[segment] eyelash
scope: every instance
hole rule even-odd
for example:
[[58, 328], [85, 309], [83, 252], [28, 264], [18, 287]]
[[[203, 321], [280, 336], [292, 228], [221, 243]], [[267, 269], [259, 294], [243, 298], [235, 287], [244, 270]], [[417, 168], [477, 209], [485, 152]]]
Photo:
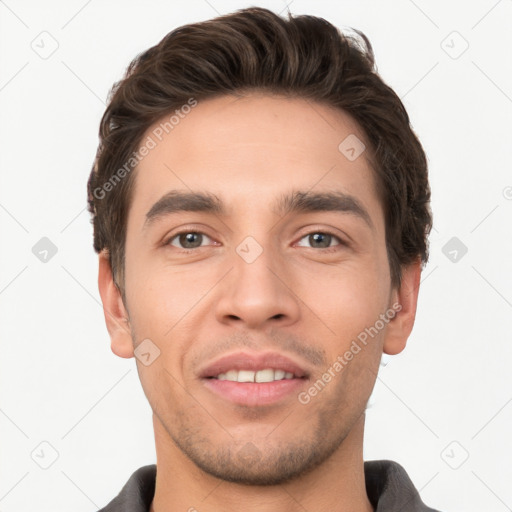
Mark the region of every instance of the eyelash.
[[[181, 253], [188, 254], [198, 250], [205, 246], [201, 246], [196, 248], [189, 249], [176, 247], [171, 245], [171, 242], [183, 234], [200, 234], [205, 236], [211, 239], [206, 233], [189, 229], [185, 229], [174, 234], [166, 240], [163, 245], [166, 246], [171, 246], [177, 249]], [[321, 234], [330, 236], [337, 240], [340, 244], [320, 249], [323, 251], [326, 252], [331, 252], [341, 246], [346, 246], [350, 245], [334, 233], [328, 230], [313, 230], [302, 235], [299, 241], [313, 234]], [[312, 247], [308, 247], [312, 249], [317, 249]]]

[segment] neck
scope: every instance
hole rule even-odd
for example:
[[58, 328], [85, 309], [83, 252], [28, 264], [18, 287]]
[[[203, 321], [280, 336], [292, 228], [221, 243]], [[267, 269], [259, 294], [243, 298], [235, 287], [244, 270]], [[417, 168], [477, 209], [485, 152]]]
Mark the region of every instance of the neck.
[[327, 461], [307, 474], [283, 485], [271, 486], [252, 486], [223, 481], [200, 470], [191, 460], [187, 458], [175, 444], [155, 415], [153, 417], [157, 458], [157, 473], [154, 499], [149, 512], [169, 512], [177, 510], [192, 512], [239, 512], [242, 502], [244, 511], [249, 512], [268, 510], [275, 512], [332, 511], [373, 512], [374, 510], [367, 497], [365, 485], [364, 464], [362, 451], [365, 416], [364, 412], [339, 447]]

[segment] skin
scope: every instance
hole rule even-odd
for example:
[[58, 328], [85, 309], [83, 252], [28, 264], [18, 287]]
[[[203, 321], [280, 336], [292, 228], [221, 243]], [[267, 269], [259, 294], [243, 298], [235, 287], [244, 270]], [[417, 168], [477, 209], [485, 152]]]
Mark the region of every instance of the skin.
[[[242, 502], [244, 511], [373, 511], [365, 490], [362, 448], [366, 405], [373, 389], [382, 353], [397, 354], [403, 350], [414, 323], [421, 270], [419, 261], [404, 268], [401, 288], [392, 288], [385, 244], [384, 212], [376, 191], [374, 174], [364, 155], [350, 162], [337, 148], [350, 133], [365, 141], [358, 124], [344, 112], [303, 100], [254, 93], [243, 98], [227, 96], [201, 102], [139, 163], [127, 227], [125, 273], [126, 305], [115, 285], [105, 253], [99, 258], [99, 286], [113, 352], [120, 357], [134, 357], [134, 348], [147, 337], [160, 349], [160, 356], [147, 367], [136, 359], [140, 380], [152, 409], [158, 469], [152, 511], [238, 511]], [[397, 302], [403, 309], [307, 404], [301, 404], [295, 393], [274, 405], [245, 407], [234, 404], [206, 390], [196, 372], [216, 357], [244, 349], [256, 352], [274, 350], [290, 356], [311, 373], [305, 391], [350, 347], [353, 340]], [[370, 215], [372, 227], [353, 213], [324, 211], [278, 215], [270, 208], [277, 197], [292, 190], [341, 191], [356, 197]], [[156, 201], [169, 190], [212, 192], [222, 199], [228, 209], [225, 216], [201, 212], [181, 212], [163, 217], [144, 230], [146, 215]], [[264, 249], [260, 256], [249, 265], [235, 249], [249, 235]], [[188, 246], [172, 235], [181, 230], [205, 234], [188, 253], [180, 252]], [[308, 235], [327, 232], [335, 234], [325, 248]]]

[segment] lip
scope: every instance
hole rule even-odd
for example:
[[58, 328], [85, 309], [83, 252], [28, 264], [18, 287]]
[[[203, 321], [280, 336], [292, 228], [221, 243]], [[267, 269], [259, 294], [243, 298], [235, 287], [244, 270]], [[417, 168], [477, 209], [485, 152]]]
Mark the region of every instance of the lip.
[[[269, 368], [280, 369], [294, 374], [295, 377], [302, 378], [309, 378], [308, 372], [297, 363], [285, 355], [275, 352], [255, 353], [251, 354], [246, 352], [238, 352], [221, 357], [214, 361], [204, 368], [199, 371], [199, 377], [203, 379], [214, 377], [229, 370], [248, 370], [257, 371]], [[288, 379], [291, 380], [300, 380], [298, 379]], [[261, 385], [266, 383], [257, 383]]]
[[[281, 401], [293, 393], [297, 394], [307, 381], [310, 374], [307, 370], [287, 356], [276, 352], [254, 353], [239, 352], [220, 357], [198, 372], [201, 380], [205, 387], [218, 396], [235, 404], [249, 406], [267, 405]], [[214, 377], [229, 370], [246, 370], [259, 371], [267, 368], [280, 369], [294, 374], [294, 378], [263, 383], [249, 382], [236, 382], [225, 380], [219, 380]]]
[[291, 395], [296, 397], [301, 389], [305, 386], [308, 378], [295, 378], [263, 383], [243, 383], [211, 378], [203, 378], [202, 381], [205, 387], [218, 396], [235, 404], [253, 407], [274, 404], [284, 400]]

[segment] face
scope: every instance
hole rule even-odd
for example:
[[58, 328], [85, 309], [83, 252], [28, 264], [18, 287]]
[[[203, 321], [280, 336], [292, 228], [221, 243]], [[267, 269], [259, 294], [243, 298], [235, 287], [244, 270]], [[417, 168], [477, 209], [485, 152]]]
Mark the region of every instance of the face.
[[[127, 225], [125, 270], [126, 310], [133, 340], [126, 333], [112, 335], [112, 350], [125, 357], [133, 356], [133, 349], [146, 339], [147, 365], [136, 359], [141, 382], [154, 413], [155, 424], [172, 450], [179, 450], [200, 469], [224, 480], [255, 484], [278, 484], [308, 472], [335, 454], [363, 413], [376, 377], [384, 345], [396, 343], [399, 319], [388, 314], [400, 297], [392, 287], [385, 243], [384, 213], [364, 151], [356, 160], [350, 150], [343, 152], [337, 147], [348, 137], [366, 139], [354, 121], [343, 112], [303, 100], [253, 94], [242, 98], [228, 96], [200, 102], [163, 137], [139, 164]], [[274, 382], [233, 382], [247, 378]], [[156, 123], [143, 138], [155, 133]]]

